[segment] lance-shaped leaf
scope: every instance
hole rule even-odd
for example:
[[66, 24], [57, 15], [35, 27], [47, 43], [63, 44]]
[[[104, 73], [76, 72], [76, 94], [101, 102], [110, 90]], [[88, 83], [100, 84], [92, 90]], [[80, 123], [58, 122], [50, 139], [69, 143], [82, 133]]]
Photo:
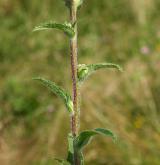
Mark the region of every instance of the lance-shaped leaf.
[[79, 64], [78, 67], [78, 74], [77, 72], [78, 76], [78, 79], [80, 83], [81, 83], [91, 75], [91, 74], [100, 69], [107, 68], [114, 68], [120, 70], [118, 71], [122, 71], [122, 69], [119, 65], [111, 63], [99, 63], [97, 64], [88, 64], [90, 65], [83, 64]]
[[73, 28], [71, 23], [63, 23], [63, 24], [52, 22], [54, 21], [49, 21], [51, 22], [47, 22], [35, 27], [33, 30], [34, 31], [48, 30], [51, 29], [58, 29], [64, 32], [67, 36], [72, 37], [75, 35], [74, 28]]
[[73, 103], [70, 95], [63, 89], [57, 85], [53, 82], [49, 80], [43, 79], [45, 78], [38, 77], [37, 78], [33, 78], [33, 80], [37, 80], [41, 82], [44, 86], [48, 87], [52, 92], [61, 98], [64, 102], [68, 111], [71, 113], [74, 113], [73, 108]]
[[68, 162], [68, 161], [61, 159], [55, 158], [56, 161], [61, 165], [73, 165]]
[[98, 129], [91, 130], [87, 130], [80, 133], [78, 137], [76, 137], [75, 141], [76, 147], [79, 152], [81, 152], [84, 147], [89, 144], [90, 141], [93, 136], [98, 135], [103, 135], [109, 137], [110, 137], [114, 140], [116, 140], [116, 138], [115, 134], [114, 134], [109, 130], [101, 128], [96, 128]]

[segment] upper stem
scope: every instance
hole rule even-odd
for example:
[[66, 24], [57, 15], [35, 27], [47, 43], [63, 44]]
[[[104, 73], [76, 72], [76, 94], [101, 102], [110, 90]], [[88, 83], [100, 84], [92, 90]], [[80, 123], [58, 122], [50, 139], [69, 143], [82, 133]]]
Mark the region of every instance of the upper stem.
[[[76, 0], [71, 0], [70, 15], [70, 20], [72, 24], [74, 27], [75, 34], [73, 38], [72, 37], [70, 41], [71, 57], [71, 63], [72, 77], [73, 93], [73, 97], [74, 113], [71, 118], [71, 120], [72, 134], [74, 138], [78, 135], [79, 123], [79, 90], [77, 80], [78, 80], [77, 75], [78, 58], [78, 54], [77, 49], [78, 48], [77, 41], [77, 34], [78, 36], [77, 29], [77, 11]], [[78, 154], [74, 145], [74, 165], [79, 165], [81, 164], [79, 158]]]
[[78, 109], [78, 93], [77, 76], [77, 67], [78, 63], [77, 56], [78, 58], [77, 47], [78, 47], [77, 44], [77, 8], [75, 0], [72, 0], [71, 6], [70, 9], [70, 20], [72, 24], [73, 26], [74, 24], [74, 28], [75, 34], [73, 38], [72, 37], [70, 41], [71, 57], [71, 63], [72, 77], [73, 93], [73, 99], [74, 111], [74, 115], [72, 117], [72, 132], [73, 136], [75, 136], [76, 137], [78, 133], [78, 122], [79, 118], [78, 120], [79, 115], [77, 114], [79, 114]]

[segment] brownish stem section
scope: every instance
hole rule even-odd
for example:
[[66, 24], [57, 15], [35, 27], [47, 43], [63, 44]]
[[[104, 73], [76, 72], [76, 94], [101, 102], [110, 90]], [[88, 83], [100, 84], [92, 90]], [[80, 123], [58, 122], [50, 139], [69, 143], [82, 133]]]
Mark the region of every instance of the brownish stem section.
[[[77, 82], [77, 74], [78, 58], [77, 59], [78, 55], [77, 48], [78, 48], [77, 41], [77, 8], [75, 0], [71, 0], [70, 16], [70, 20], [72, 24], [73, 25], [74, 25], [75, 36], [73, 38], [72, 37], [70, 41], [71, 57], [71, 63], [72, 77], [73, 93], [73, 97], [74, 113], [71, 118], [72, 136], [73, 134], [74, 138], [78, 135], [79, 119], [79, 108], [78, 110], [79, 99], [78, 95], [79, 91], [77, 90], [79, 90]], [[80, 161], [78, 155], [75, 148], [74, 149], [74, 165], [80, 165]]]
[[72, 37], [70, 41], [71, 57], [71, 62], [72, 78], [73, 92], [73, 96], [74, 112], [74, 116], [73, 114], [71, 124], [72, 126], [72, 132], [73, 136], [77, 136], [78, 132], [78, 115], [79, 117], [78, 112], [78, 95], [77, 78], [77, 64], [78, 66], [77, 58], [78, 54], [77, 56], [77, 8], [75, 2], [75, 0], [72, 0], [72, 3], [70, 11], [70, 18], [72, 25], [74, 25], [75, 36], [73, 38]]

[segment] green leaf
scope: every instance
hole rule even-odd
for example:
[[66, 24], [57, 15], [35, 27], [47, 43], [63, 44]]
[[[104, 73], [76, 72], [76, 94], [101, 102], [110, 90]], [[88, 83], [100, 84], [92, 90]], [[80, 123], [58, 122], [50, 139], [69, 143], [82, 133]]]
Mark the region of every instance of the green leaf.
[[68, 152], [67, 161], [71, 163], [72, 165], [74, 162], [74, 143], [73, 145], [74, 141], [74, 138], [72, 134], [69, 134], [68, 137]]
[[73, 28], [71, 23], [63, 23], [63, 24], [52, 22], [54, 21], [49, 21], [51, 22], [47, 22], [40, 25], [34, 28], [33, 31], [39, 31], [44, 30], [55, 29], [53, 28], [57, 29], [62, 30], [67, 36], [72, 37], [75, 35], [74, 28]]
[[103, 135], [109, 137], [110, 137], [114, 140], [116, 140], [116, 136], [109, 130], [101, 128], [99, 128], [92, 130], [87, 130], [82, 132], [77, 136], [79, 137], [76, 137], [75, 141], [76, 147], [79, 152], [81, 152], [84, 147], [89, 144], [90, 141], [93, 136], [98, 135]]
[[68, 161], [61, 159], [55, 158], [56, 161], [59, 162], [60, 165], [71, 165]]
[[49, 80], [43, 79], [45, 78], [38, 77], [37, 78], [33, 78], [33, 80], [37, 80], [41, 82], [44, 86], [48, 87], [52, 92], [61, 98], [64, 102], [68, 111], [73, 114], [74, 113], [73, 108], [73, 103], [71, 97], [65, 90], [58, 86], [53, 82]]
[[107, 68], [114, 68], [120, 70], [118, 71], [122, 71], [122, 69], [119, 65], [111, 63], [99, 63], [97, 64], [88, 64], [90, 65], [83, 64], [79, 64], [78, 67], [78, 74], [77, 72], [78, 76], [78, 79], [80, 83], [81, 83], [88, 78], [91, 74], [100, 69]]

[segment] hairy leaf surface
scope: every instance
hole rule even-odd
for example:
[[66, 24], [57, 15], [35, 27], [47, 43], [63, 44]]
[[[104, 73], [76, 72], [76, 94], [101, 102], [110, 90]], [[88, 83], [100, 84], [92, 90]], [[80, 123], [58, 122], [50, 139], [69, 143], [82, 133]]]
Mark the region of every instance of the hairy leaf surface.
[[64, 32], [67, 36], [72, 37], [75, 35], [74, 29], [73, 28], [71, 24], [72, 23], [63, 23], [63, 24], [52, 22], [54, 21], [49, 21], [51, 22], [47, 22], [35, 27], [33, 30], [34, 31], [48, 30], [51, 29], [58, 29]]
[[78, 76], [78, 79], [80, 83], [81, 83], [88, 78], [91, 74], [100, 69], [107, 68], [114, 68], [120, 70], [118, 71], [122, 71], [122, 69], [119, 65], [111, 63], [99, 63], [97, 64], [88, 64], [90, 65], [83, 64], [79, 64], [78, 67], [78, 74], [77, 72]]
[[53, 82], [49, 80], [43, 79], [45, 78], [38, 77], [36, 78], [32, 78], [35, 80], [36, 80], [40, 81], [43, 85], [47, 87], [55, 94], [61, 98], [64, 102], [68, 111], [71, 113], [73, 113], [73, 103], [70, 95], [63, 89], [57, 85]]
[[110, 130], [101, 128], [99, 128], [92, 130], [88, 130], [81, 132], [77, 138], [76, 137], [75, 142], [77, 150], [82, 151], [83, 148], [87, 145], [88, 145], [92, 137], [96, 135], [103, 135], [109, 137], [111, 137], [114, 141], [116, 138], [116, 137]]

